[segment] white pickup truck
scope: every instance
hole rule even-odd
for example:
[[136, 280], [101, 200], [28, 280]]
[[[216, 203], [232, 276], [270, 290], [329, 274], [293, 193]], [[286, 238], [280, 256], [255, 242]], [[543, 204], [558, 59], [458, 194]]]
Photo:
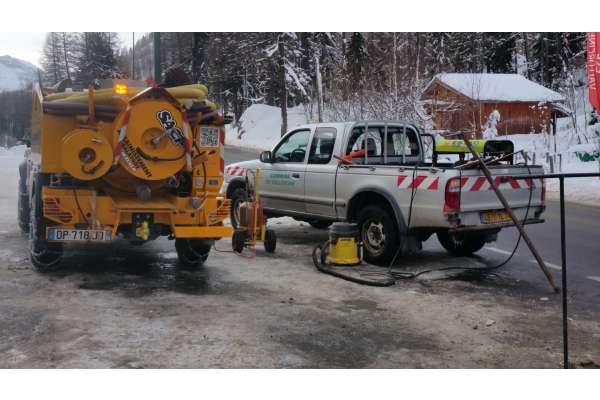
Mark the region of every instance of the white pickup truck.
[[[392, 121], [362, 121], [355, 122], [310, 124], [295, 128], [286, 134], [273, 149], [260, 154], [260, 159], [228, 165], [223, 190], [232, 201], [231, 223], [237, 227], [239, 204], [246, 199], [247, 171], [261, 168], [260, 194], [267, 217], [288, 216], [308, 222], [316, 228], [325, 228], [335, 221], [352, 221], [359, 225], [367, 261], [380, 264], [389, 262], [399, 251], [412, 252], [421, 249], [421, 244], [435, 232], [442, 246], [455, 255], [468, 255], [481, 249], [486, 242], [495, 241], [501, 228], [513, 225], [480, 168], [467, 163], [468, 158], [462, 140], [435, 144], [434, 136], [422, 134], [415, 124]], [[503, 193], [518, 218], [526, 224], [543, 222], [545, 188], [544, 179], [514, 179], [510, 176], [543, 174], [541, 166], [513, 165], [511, 141], [479, 141], [478, 145], [484, 158], [510, 155], [503, 160], [488, 164], [496, 185]], [[457, 153], [443, 160], [444, 153]]]

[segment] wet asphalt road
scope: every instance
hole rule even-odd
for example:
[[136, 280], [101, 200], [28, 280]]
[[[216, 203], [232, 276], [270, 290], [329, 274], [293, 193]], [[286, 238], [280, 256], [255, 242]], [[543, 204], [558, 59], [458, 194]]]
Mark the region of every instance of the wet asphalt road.
[[[570, 300], [575, 310], [584, 311], [600, 311], [600, 208], [567, 203], [566, 208], [566, 230], [568, 285]], [[561, 273], [560, 222], [559, 203], [555, 201], [548, 201], [544, 224], [526, 226], [526, 229], [552, 274], [557, 285], [561, 285]], [[530, 284], [542, 293], [548, 288], [548, 296], [554, 296], [549, 291], [549, 285], [525, 243], [522, 239], [519, 247], [511, 261], [502, 268], [502, 273]], [[478, 254], [492, 265], [504, 261], [514, 249], [519, 233], [514, 227], [501, 231], [497, 242], [489, 244]], [[225, 152], [226, 164], [254, 159], [258, 157], [259, 152], [235, 147], [227, 147]], [[434, 236], [426, 242], [424, 248], [434, 251], [443, 250]]]
[[[585, 206], [572, 203], [566, 203], [566, 243], [568, 292], [575, 309], [600, 311], [600, 208]], [[548, 201], [544, 224], [526, 226], [526, 229], [552, 274], [558, 286], [561, 282], [561, 268], [560, 214], [559, 203], [554, 201]], [[522, 241], [511, 262], [503, 269], [517, 278], [535, 285], [547, 285], [546, 280], [525, 243]], [[501, 260], [507, 257], [506, 252], [511, 253], [519, 236], [516, 229], [512, 228], [501, 231], [498, 242], [486, 246], [479, 254]]]

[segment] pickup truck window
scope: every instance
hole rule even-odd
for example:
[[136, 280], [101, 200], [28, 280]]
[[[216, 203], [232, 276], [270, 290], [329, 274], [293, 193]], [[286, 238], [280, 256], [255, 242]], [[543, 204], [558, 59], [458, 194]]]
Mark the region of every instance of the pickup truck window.
[[[409, 126], [393, 126], [388, 126], [387, 138], [387, 142], [384, 146], [385, 136], [385, 126], [368, 126], [368, 134], [365, 130], [365, 127], [355, 127], [350, 137], [347, 148], [346, 154], [362, 149], [366, 147], [367, 153], [367, 159], [369, 164], [383, 164], [384, 160], [384, 151], [387, 157], [387, 162], [391, 164], [412, 164], [417, 160], [406, 157], [419, 157], [419, 145], [417, 133], [414, 129]], [[364, 162], [363, 158], [354, 160], [357, 162]]]
[[337, 131], [333, 128], [328, 128], [318, 128], [315, 133], [312, 142], [308, 162], [310, 164], [327, 164], [331, 159], [333, 152]]
[[274, 162], [295, 163], [303, 163], [305, 158], [307, 148], [310, 135], [310, 130], [301, 130], [290, 133], [277, 147], [274, 152]]
[[387, 156], [419, 156], [419, 148], [416, 133], [411, 128], [407, 128], [405, 134], [402, 127], [388, 127], [388, 137]]

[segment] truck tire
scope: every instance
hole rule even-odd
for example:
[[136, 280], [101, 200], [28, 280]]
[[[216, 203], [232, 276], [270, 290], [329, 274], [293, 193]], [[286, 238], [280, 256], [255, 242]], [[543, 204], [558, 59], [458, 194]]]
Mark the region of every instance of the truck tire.
[[32, 193], [30, 208], [30, 238], [29, 242], [30, 252], [30, 258], [33, 265], [39, 272], [46, 272], [54, 270], [58, 265], [62, 257], [62, 243], [56, 243], [48, 242], [45, 237], [48, 222], [43, 216], [43, 205], [41, 195], [42, 189], [47, 180], [45, 175], [38, 174], [35, 181]]
[[29, 198], [26, 181], [27, 173], [27, 165], [24, 161], [19, 167], [18, 201], [18, 224], [22, 232], [28, 233], [30, 228], [30, 212]]
[[243, 250], [245, 246], [247, 238], [247, 232], [242, 230], [237, 230], [237, 229], [233, 232], [232, 239], [232, 247], [233, 251], [237, 253], [241, 253]]
[[202, 266], [208, 257], [211, 249], [211, 242], [203, 239], [175, 238], [175, 247], [180, 265], [186, 268], [194, 268]]
[[239, 187], [233, 191], [230, 197], [231, 203], [230, 221], [234, 229], [238, 229], [240, 226], [240, 220], [239, 222], [240, 214], [240, 205], [244, 202], [248, 201], [248, 193], [243, 187]]
[[326, 220], [312, 220], [307, 222], [314, 228], [323, 230], [329, 228], [333, 222], [334, 221]]
[[485, 244], [485, 237], [480, 235], [466, 236], [460, 236], [457, 234], [450, 233], [446, 230], [442, 231], [438, 231], [437, 236], [440, 243], [450, 254], [457, 256], [468, 256], [480, 250]]
[[266, 252], [269, 253], [274, 253], [276, 248], [276, 242], [277, 240], [275, 231], [268, 229], [265, 232], [265, 239], [263, 244]]
[[360, 237], [363, 244], [365, 261], [373, 264], [382, 265], [386, 265], [391, 262], [400, 244], [398, 227], [395, 219], [385, 207], [380, 205], [372, 205], [364, 208], [358, 213], [357, 223], [360, 230]]

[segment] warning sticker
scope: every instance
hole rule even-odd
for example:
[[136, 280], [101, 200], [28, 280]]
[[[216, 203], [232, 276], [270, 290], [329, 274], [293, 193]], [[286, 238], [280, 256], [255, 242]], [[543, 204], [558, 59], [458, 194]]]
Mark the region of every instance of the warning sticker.
[[220, 129], [212, 127], [201, 127], [200, 143], [200, 147], [217, 147], [219, 144], [219, 135]]

